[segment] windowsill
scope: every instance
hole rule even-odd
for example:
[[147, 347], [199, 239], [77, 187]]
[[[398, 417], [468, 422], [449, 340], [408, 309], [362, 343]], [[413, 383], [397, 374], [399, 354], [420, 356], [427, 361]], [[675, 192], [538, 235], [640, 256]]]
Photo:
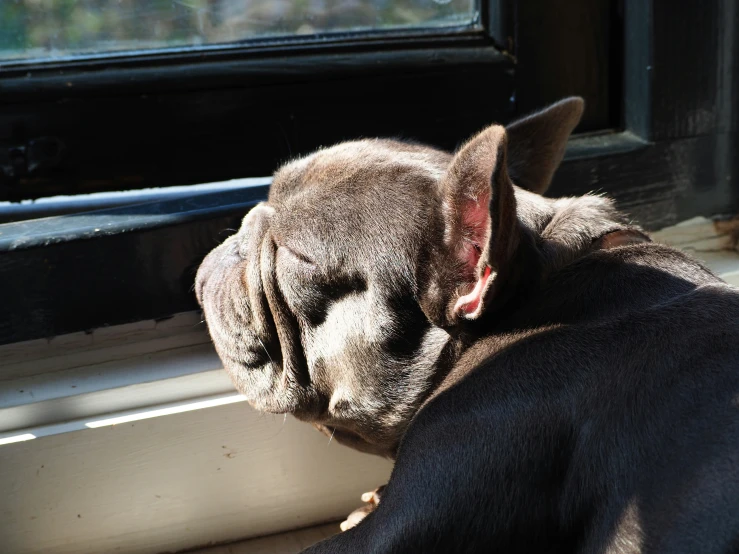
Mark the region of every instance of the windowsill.
[[[389, 461], [350, 450], [292, 418], [260, 414], [241, 401], [222, 368], [198, 314], [190, 311], [161, 322], [149, 321], [0, 347], [0, 455], [3, 471], [0, 493], [9, 508], [0, 525], [5, 550], [19, 553], [76, 554], [121, 551], [155, 554], [267, 535], [342, 519], [360, 504], [359, 495], [386, 482], [391, 468]], [[134, 420], [94, 427], [89, 424], [123, 416]], [[3, 438], [25, 436], [37, 438], [2, 445]]]
[[339, 521], [331, 523], [278, 534], [246, 540], [219, 546], [215, 546], [189, 551], [189, 554], [297, 554], [306, 548], [322, 540], [340, 532]]
[[235, 392], [214, 351], [198, 313], [185, 313], [160, 322], [150, 321], [65, 335], [48, 340], [40, 339], [0, 347], [0, 440], [9, 436], [30, 433], [38, 437], [85, 429], [87, 423], [126, 413], [140, 411], [152, 406], [174, 406], [196, 401], [213, 400]]
[[722, 221], [716, 221], [703, 217], [697, 217], [650, 234], [655, 241], [662, 242], [684, 251], [702, 261], [717, 275], [733, 286], [739, 287], [739, 251], [737, 247], [737, 240], [732, 235], [732, 231], [739, 229], [739, 223], [730, 220]]
[[0, 224], [93, 211], [124, 207], [143, 203], [190, 198], [203, 194], [221, 193], [251, 187], [268, 185], [271, 179], [266, 178], [247, 178], [196, 185], [175, 186], [162, 188], [138, 189], [127, 191], [91, 193], [71, 196], [58, 196], [17, 202], [0, 202]]

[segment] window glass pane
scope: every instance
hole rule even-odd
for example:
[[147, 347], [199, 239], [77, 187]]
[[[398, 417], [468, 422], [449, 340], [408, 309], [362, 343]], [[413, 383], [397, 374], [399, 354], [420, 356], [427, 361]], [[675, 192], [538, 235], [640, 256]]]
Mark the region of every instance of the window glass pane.
[[478, 0], [0, 0], [0, 59], [57, 59], [67, 57], [112, 52], [207, 45], [261, 38], [275, 38], [301, 35], [306, 36], [338, 32], [424, 28], [437, 28], [471, 25], [477, 21]]

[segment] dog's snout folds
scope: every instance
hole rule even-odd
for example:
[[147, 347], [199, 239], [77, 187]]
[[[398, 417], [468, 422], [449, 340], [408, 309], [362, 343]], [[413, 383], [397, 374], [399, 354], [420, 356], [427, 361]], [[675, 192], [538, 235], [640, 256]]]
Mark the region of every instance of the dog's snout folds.
[[[241, 261], [252, 262], [251, 266], [258, 266], [259, 252], [259, 246], [264, 236], [269, 217], [275, 211], [264, 203], [260, 203], [251, 210], [244, 218], [239, 231], [210, 252], [203, 260], [197, 272], [195, 282], [195, 291], [198, 303], [202, 306], [205, 287], [216, 272], [222, 271], [224, 267], [230, 267]], [[245, 279], [245, 284], [248, 284], [249, 279]]]

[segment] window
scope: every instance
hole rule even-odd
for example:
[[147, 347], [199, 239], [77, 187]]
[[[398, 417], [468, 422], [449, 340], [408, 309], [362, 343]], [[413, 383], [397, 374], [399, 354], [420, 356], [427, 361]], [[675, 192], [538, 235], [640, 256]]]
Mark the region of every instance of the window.
[[478, 22], [479, 9], [475, 0], [354, 0], [350, 1], [326, 0], [261, 0], [247, 2], [236, 0], [12, 0], [0, 6], [0, 59], [52, 60], [101, 54], [216, 45], [221, 46], [253, 40], [272, 40], [330, 38], [340, 34], [376, 31], [470, 28]]
[[[400, 136], [449, 148], [490, 121], [504, 121], [568, 94], [583, 94], [589, 104], [581, 131], [618, 128], [621, 108], [611, 85], [620, 79], [620, 18], [609, 1], [587, 2], [583, 0], [555, 8], [519, 6], [506, 0], [455, 0], [440, 4], [430, 0], [409, 0], [382, 4], [379, 0], [355, 5], [393, 6], [393, 14], [406, 5], [405, 18], [417, 17], [415, 26], [259, 40], [245, 40], [199, 46], [49, 57], [49, 53], [29, 54], [39, 43], [18, 43], [13, 32], [1, 33], [16, 57], [0, 60], [3, 102], [0, 106], [0, 201], [18, 201], [43, 197], [183, 185], [269, 175], [284, 160], [324, 145], [358, 136]], [[40, 6], [46, 3], [27, 0], [2, 5], [17, 16], [0, 20], [6, 28], [21, 26], [18, 14], [29, 14], [26, 5]], [[120, 9], [160, 5], [156, 2], [110, 2]], [[325, 1], [307, 3], [311, 6], [351, 6], [355, 3]], [[77, 27], [59, 20], [57, 32]], [[297, 2], [269, 2], [269, 6], [297, 6]], [[212, 15], [226, 2], [208, 3]], [[69, 4], [58, 0], [48, 15]], [[100, 4], [74, 2], [75, 7]], [[577, 26], [567, 22], [581, 17]]]

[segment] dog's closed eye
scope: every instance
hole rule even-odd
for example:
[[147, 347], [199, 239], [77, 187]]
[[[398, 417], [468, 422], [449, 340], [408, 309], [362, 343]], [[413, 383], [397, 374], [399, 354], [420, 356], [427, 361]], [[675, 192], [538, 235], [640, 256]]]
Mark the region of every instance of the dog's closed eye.
[[301, 253], [292, 247], [287, 246], [278, 244], [278, 252], [283, 252], [288, 258], [306, 265], [307, 266], [312, 269], [316, 269], [317, 265], [312, 259], [305, 255]]

